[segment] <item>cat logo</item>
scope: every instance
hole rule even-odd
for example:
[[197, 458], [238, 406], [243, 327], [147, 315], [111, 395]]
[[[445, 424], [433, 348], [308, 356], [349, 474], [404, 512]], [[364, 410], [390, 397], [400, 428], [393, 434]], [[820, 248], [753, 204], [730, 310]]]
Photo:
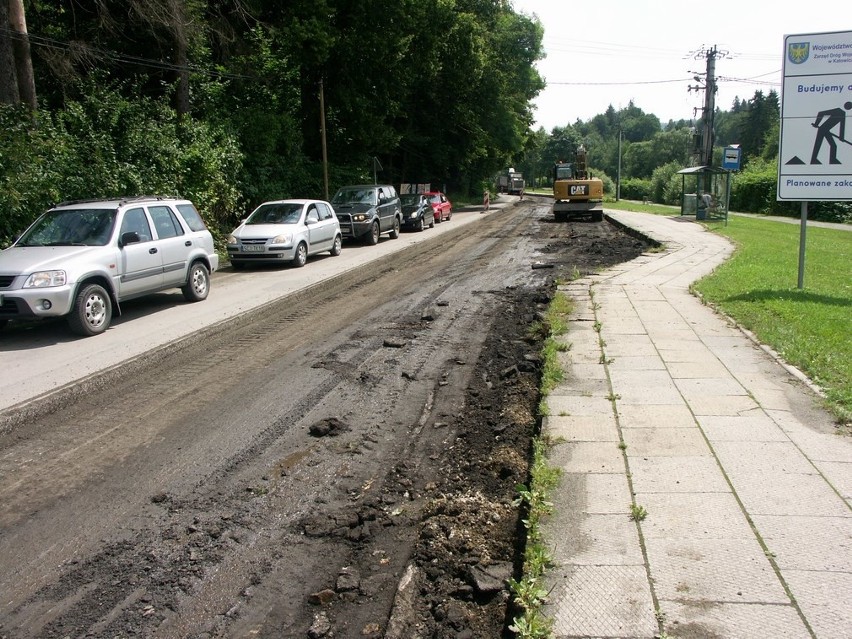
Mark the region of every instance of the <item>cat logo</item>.
[[794, 64], [802, 64], [809, 58], [809, 42], [794, 42], [788, 44], [788, 60]]

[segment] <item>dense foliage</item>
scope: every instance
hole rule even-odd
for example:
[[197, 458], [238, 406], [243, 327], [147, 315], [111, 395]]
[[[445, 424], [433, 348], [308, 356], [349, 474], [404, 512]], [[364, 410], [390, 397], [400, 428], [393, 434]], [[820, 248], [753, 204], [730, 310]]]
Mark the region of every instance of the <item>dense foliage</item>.
[[226, 227], [257, 202], [271, 198], [325, 195], [322, 124], [324, 118], [329, 191], [346, 182], [377, 179], [391, 183], [430, 182], [458, 192], [472, 191], [523, 151], [531, 132], [531, 102], [544, 85], [533, 64], [541, 57], [543, 29], [536, 19], [514, 12], [509, 0], [403, 0], [393, 3], [366, 0], [148, 0], [24, 0], [39, 107], [35, 122], [13, 106], [0, 105], [3, 130], [0, 134], [0, 241], [5, 241], [50, 202], [72, 198], [144, 193], [175, 193], [195, 199], [214, 228]]
[[[685, 120], [665, 124], [633, 104], [548, 131], [532, 129], [532, 100], [545, 86], [534, 65], [542, 56], [543, 26], [534, 18], [514, 12], [510, 0], [400, 0], [394, 4], [366, 0], [110, 0], [24, 0], [39, 107], [34, 115], [0, 92], [0, 144], [0, 243], [5, 243], [48, 204], [67, 199], [151, 193], [182, 195], [196, 200], [215, 233], [225, 229], [259, 201], [286, 196], [324, 197], [341, 184], [377, 179], [397, 184], [429, 182], [460, 195], [476, 193], [507, 165], [523, 171], [530, 186], [547, 185], [553, 161], [571, 159], [580, 143], [586, 146], [593, 172], [604, 179], [607, 193], [629, 198], [679, 205], [682, 185], [677, 171], [693, 163], [701, 123]], [[744, 168], [733, 177], [732, 210], [798, 215], [798, 206], [775, 202], [779, 117], [778, 94], [757, 91], [750, 100], [736, 100], [729, 111], [716, 110], [716, 165], [723, 146], [737, 142], [743, 149]], [[851, 220], [851, 203], [815, 203], [809, 209], [816, 219]], [[0, 86], [9, 86], [9, 69], [0, 63]], [[10, 46], [5, 30], [0, 32], [0, 54]]]

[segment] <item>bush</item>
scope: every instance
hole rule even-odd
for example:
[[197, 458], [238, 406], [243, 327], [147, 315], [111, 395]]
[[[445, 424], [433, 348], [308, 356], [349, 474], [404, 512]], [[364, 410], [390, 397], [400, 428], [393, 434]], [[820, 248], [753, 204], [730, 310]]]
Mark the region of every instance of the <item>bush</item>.
[[604, 194], [614, 196], [616, 190], [615, 181], [604, 172], [605, 171], [592, 169], [590, 172], [592, 176], [601, 179], [603, 186], [603, 190]]
[[[768, 161], [757, 158], [751, 160], [742, 172], [734, 175], [731, 193], [730, 210], [735, 211], [796, 217], [800, 216], [800, 204], [796, 202], [777, 202], [777, 161]], [[840, 223], [852, 222], [852, 202], [811, 202], [808, 207], [808, 219]]]
[[777, 209], [776, 195], [777, 179], [777, 169], [773, 164], [760, 159], [756, 158], [750, 161], [744, 170], [734, 176], [731, 187], [730, 210], [736, 211], [768, 214]]
[[651, 179], [651, 200], [657, 203], [676, 205], [680, 203], [682, 186], [682, 177], [676, 173], [683, 168], [680, 163], [673, 161], [658, 167], [653, 171]]
[[630, 178], [621, 180], [620, 197], [624, 199], [637, 200], [651, 199], [652, 189], [652, 181], [647, 179], [635, 178]]
[[81, 88], [80, 99], [67, 101], [64, 109], [54, 113], [40, 112], [37, 129], [26, 112], [8, 107], [0, 107], [0, 210], [4, 211], [0, 227], [0, 242], [7, 243], [49, 206], [63, 200], [115, 197], [149, 194], [181, 196], [194, 201], [214, 235], [220, 237], [223, 229], [230, 224], [239, 205], [240, 189], [234, 177], [241, 172], [242, 155], [236, 141], [221, 128], [186, 117], [180, 120], [165, 99], [136, 98], [129, 101], [114, 87], [93, 81]]

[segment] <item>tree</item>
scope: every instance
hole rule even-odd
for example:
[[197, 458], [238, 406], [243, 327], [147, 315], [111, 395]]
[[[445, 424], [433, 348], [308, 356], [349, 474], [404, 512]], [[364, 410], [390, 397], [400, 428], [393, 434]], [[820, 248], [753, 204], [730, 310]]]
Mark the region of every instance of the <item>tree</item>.
[[[19, 104], [20, 100], [11, 34], [10, 29], [0, 28], [0, 103], [15, 105]], [[0, 0], [0, 25], [9, 25], [9, 7], [6, 2]]]
[[771, 90], [768, 95], [764, 96], [762, 91], [757, 90], [752, 99], [748, 101], [746, 112], [739, 129], [740, 141], [743, 151], [743, 164], [747, 163], [749, 159], [761, 156], [767, 141], [767, 137], [780, 118], [780, 109], [777, 91]]
[[0, 23], [4, 25], [10, 24], [12, 33], [12, 48], [14, 57], [16, 77], [20, 99], [31, 111], [35, 111], [37, 107], [36, 93], [30, 49], [29, 37], [27, 31], [23, 0], [9, 0], [9, 9], [8, 21]]

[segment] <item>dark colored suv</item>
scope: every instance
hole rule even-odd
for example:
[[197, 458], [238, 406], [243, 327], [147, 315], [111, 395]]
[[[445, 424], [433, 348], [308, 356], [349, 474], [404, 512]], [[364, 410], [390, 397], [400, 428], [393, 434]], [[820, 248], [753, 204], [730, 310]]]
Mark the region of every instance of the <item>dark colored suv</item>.
[[395, 188], [390, 185], [353, 185], [341, 187], [330, 201], [338, 217], [343, 238], [362, 238], [369, 244], [374, 245], [378, 243], [380, 235], [386, 233], [393, 239], [398, 239], [402, 222], [401, 204]]

